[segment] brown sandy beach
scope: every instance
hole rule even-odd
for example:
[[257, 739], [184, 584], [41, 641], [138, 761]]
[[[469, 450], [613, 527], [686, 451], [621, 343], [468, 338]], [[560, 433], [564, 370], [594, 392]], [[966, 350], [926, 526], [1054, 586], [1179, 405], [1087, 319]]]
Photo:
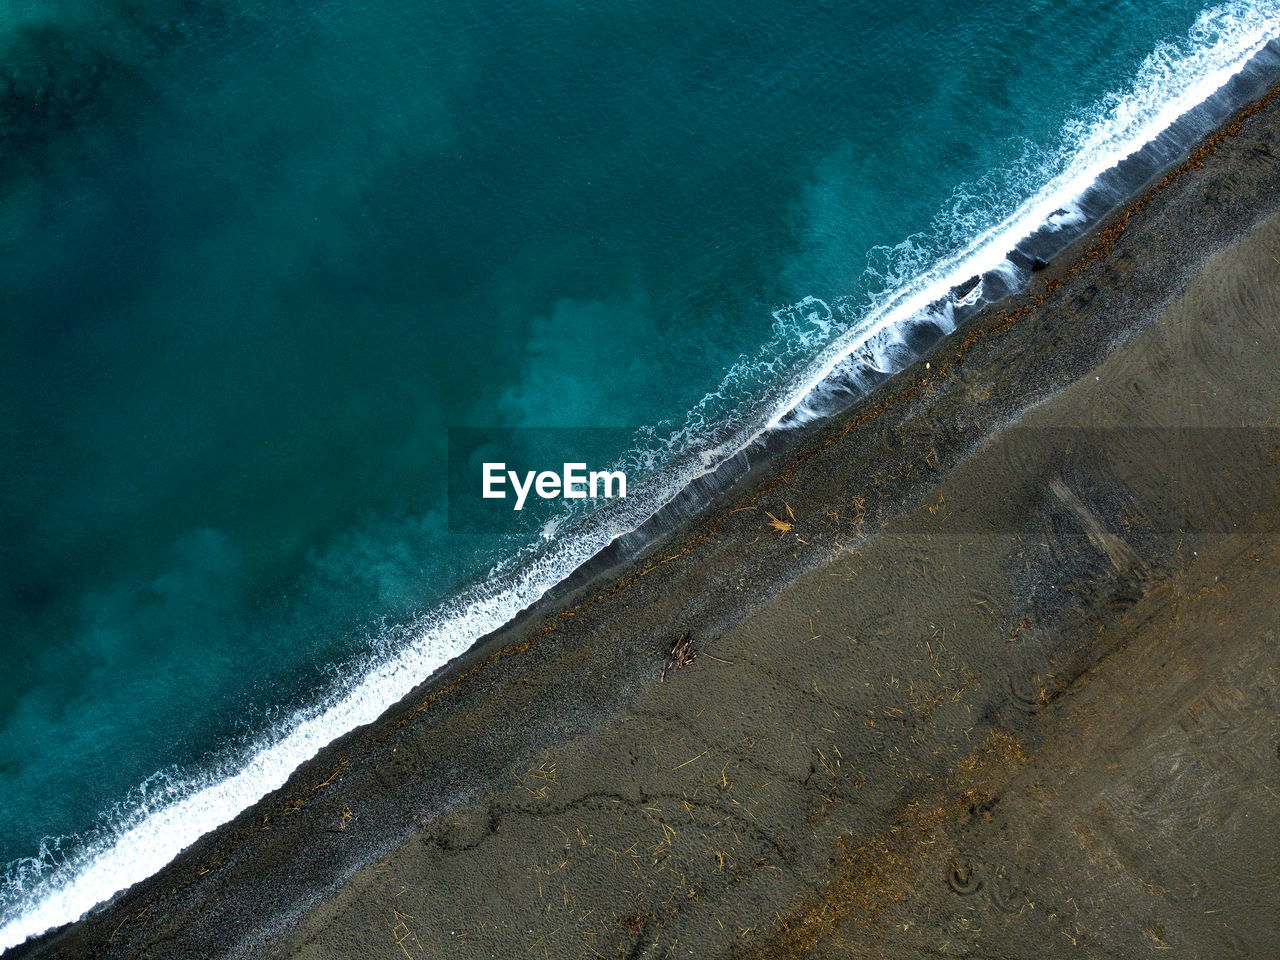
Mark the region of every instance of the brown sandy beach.
[[[678, 537], [657, 545], [635, 564], [503, 630], [380, 719], [330, 746], [278, 791], [89, 918], [13, 952], [24, 957], [684, 957], [1144, 956], [1269, 957], [1280, 934], [1280, 537], [1280, 95], [1241, 115], [1157, 186], [1041, 274], [1025, 294], [988, 312], [847, 413], [804, 433], [793, 453], [750, 479]], [[701, 655], [659, 682], [665, 651], [686, 632]]]

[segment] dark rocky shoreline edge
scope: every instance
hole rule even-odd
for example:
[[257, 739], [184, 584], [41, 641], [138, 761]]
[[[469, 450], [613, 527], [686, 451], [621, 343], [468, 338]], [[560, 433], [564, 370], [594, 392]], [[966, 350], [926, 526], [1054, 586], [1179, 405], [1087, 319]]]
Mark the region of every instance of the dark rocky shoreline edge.
[[[414, 800], [411, 816], [363, 817], [375, 826], [355, 845], [356, 833], [342, 833], [340, 843], [309, 842], [332, 834], [323, 817], [346, 791], [366, 797], [379, 791], [393, 800], [386, 777], [356, 777], [356, 771], [400, 766], [384, 754], [405, 745], [397, 742], [411, 720], [430, 727], [442, 712], [462, 712], [517, 673], [537, 677], [540, 664], [512, 661], [517, 652], [536, 657], [540, 642], [570, 632], [573, 622], [605, 598], [651, 591], [646, 579], [691, 553], [696, 545], [734, 539], [734, 515], [764, 501], [834, 446], [875, 420], [887, 424], [875, 439], [899, 460], [920, 450], [908, 427], [923, 388], [918, 365], [834, 419], [794, 433], [790, 447], [730, 491], [725, 511], [705, 511], [688, 530], [651, 545], [628, 573], [597, 569], [589, 582], [568, 583], [564, 590], [487, 638], [371, 725], [342, 738], [297, 771], [286, 786], [196, 844], [157, 875], [133, 887], [79, 922], [14, 949], [13, 956], [149, 955], [196, 956], [241, 952], [268, 941], [288, 920], [338, 887], [361, 863], [394, 846], [420, 822], [462, 794], [479, 790], [484, 766], [497, 777], [511, 765], [504, 748], [528, 754], [536, 744], [590, 724], [612, 711], [630, 686], [650, 680], [665, 634], [614, 653], [615, 680], [591, 687], [549, 692], [560, 707], [508, 727], [505, 739], [475, 731], [482, 757], [420, 764], [417, 783], [432, 781], [433, 801]], [[1039, 304], [1078, 279], [1089, 266], [1106, 259], [1123, 232], [1140, 222], [1148, 203], [1198, 169], [1253, 116], [1273, 113], [1274, 89], [1214, 133], [1140, 199], [1111, 215], [1043, 272], [1044, 286], [991, 307], [932, 350], [937, 369], [923, 380], [945, 379], [990, 357], [989, 343], [1029, 317]], [[759, 602], [770, 590], [821, 559], [833, 544], [827, 541], [800, 557], [778, 551], [752, 559], [750, 602]], [[1042, 396], [1103, 353], [1127, 328], [1101, 325], [1093, 343], [1079, 343], [1046, 362], [1057, 371], [1037, 388]], [[740, 614], [741, 606], [707, 603], [707, 596], [684, 603], [682, 621], [697, 623], [701, 634], [714, 634], [716, 624]], [[943, 471], [981, 439], [990, 424], [954, 429], [936, 468]], [[912, 484], [905, 483], [897, 505], [885, 496], [878, 514], [867, 517], [868, 529], [911, 498]], [[1246, 204], [1220, 232], [1225, 239], [1245, 226], [1254, 208]], [[289, 867], [271, 853], [309, 848], [308, 863]], [[235, 878], [258, 875], [258, 898]], [[704, 586], [718, 587], [713, 573], [692, 579]], [[428, 774], [444, 769], [453, 773], [443, 785]], [[1029, 401], [1021, 396], [1008, 407], [1012, 416]], [[262, 844], [264, 834], [292, 837]]]

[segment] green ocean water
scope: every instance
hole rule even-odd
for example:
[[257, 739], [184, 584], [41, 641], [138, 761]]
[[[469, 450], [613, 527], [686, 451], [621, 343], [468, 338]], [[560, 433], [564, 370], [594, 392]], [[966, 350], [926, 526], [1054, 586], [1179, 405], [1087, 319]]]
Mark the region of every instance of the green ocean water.
[[[651, 467], [753, 411], [752, 401], [791, 377], [844, 327], [789, 325], [774, 314], [808, 296], [867, 301], [996, 223], [1069, 161], [1073, 134], [1106, 110], [1162, 44], [1184, 44], [1205, 4], [1194, 2], [657, 2], [643, 3], [168, 0], [40, 3], [0, 1], [0, 759], [0, 924], [23, 914], [49, 876], [192, 784], [225, 775], [241, 749], [358, 675], [370, 655], [391, 653], [440, 602], [479, 582], [523, 546], [518, 538], [450, 534], [444, 493], [449, 427], [637, 428]], [[460, 631], [436, 645], [439, 663], [471, 640]]]

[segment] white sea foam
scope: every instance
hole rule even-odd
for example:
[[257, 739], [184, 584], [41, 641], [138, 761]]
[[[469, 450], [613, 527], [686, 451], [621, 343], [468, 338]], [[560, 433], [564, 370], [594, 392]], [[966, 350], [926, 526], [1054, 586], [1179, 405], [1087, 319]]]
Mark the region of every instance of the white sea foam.
[[[951, 288], [976, 275], [1008, 267], [1007, 252], [1044, 223], [1059, 229], [1081, 222], [1085, 218], [1075, 202], [1105, 173], [1152, 141], [1184, 114], [1209, 98], [1265, 46], [1280, 35], [1280, 4], [1232, 3], [1200, 13], [1185, 44], [1160, 46], [1144, 63], [1135, 82], [1127, 92], [1110, 96], [1089, 119], [1074, 121], [1063, 140], [1069, 159], [1063, 169], [1001, 221], [977, 233], [961, 250], [884, 293], [863, 320], [826, 346], [781, 398], [763, 427], [767, 430], [804, 407], [806, 397], [844, 361], [861, 348], [875, 343], [878, 337], [920, 315]], [[892, 359], [872, 356], [884, 370], [892, 371]]]
[[[948, 290], [968, 278], [1008, 266], [1004, 254], [1044, 223], [1065, 227], [1083, 216], [1074, 201], [1104, 172], [1155, 138], [1180, 116], [1209, 97], [1280, 32], [1280, 3], [1230, 3], [1202, 14], [1186, 42], [1161, 48], [1146, 60], [1135, 83], [1067, 131], [1061, 163], [1044, 185], [1007, 215], [940, 260], [931, 257], [928, 244], [909, 241], [879, 265], [884, 291], [868, 305], [810, 297], [775, 315], [774, 354], [749, 358], [732, 370], [719, 391], [708, 396], [680, 429], [631, 454], [631, 467], [658, 475], [647, 494], [614, 504], [585, 524], [569, 524], [556, 542], [539, 544], [495, 570], [489, 582], [446, 604], [413, 626], [407, 640], [377, 658], [354, 666], [327, 702], [283, 721], [245, 755], [219, 769], [191, 778], [159, 777], [143, 786], [114, 819], [116, 827], [65, 853], [52, 841], [22, 869], [13, 872], [0, 896], [0, 950], [76, 918], [124, 888], [155, 873], [190, 844], [284, 784], [293, 771], [334, 739], [372, 720], [477, 639], [505, 623], [618, 536], [635, 529], [682, 490], [788, 418], [803, 417], [810, 395], [843, 363], [860, 352], [888, 373], [905, 361], [902, 326], [932, 308], [930, 319], [945, 331], [955, 326], [950, 306], [935, 307]], [[773, 391], [728, 422], [717, 411], [747, 384], [754, 390], [771, 372], [783, 380]], [[778, 359], [807, 353], [812, 355], [799, 365]]]

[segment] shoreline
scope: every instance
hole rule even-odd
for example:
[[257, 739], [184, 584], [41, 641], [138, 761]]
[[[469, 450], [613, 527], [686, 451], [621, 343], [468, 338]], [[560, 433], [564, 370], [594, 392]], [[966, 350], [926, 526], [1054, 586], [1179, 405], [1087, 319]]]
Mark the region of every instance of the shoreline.
[[[989, 310], [931, 350], [928, 373], [918, 363], [848, 411], [796, 434], [798, 452], [769, 463], [730, 490], [726, 502], [708, 510], [634, 562], [637, 568], [596, 593], [596, 579], [572, 585], [473, 647], [416, 692], [374, 723], [337, 740], [295, 773], [287, 785], [186, 851], [179, 859], [78, 923], [14, 950], [14, 956], [83, 955], [109, 945], [108, 955], [142, 955], [187, 944], [174, 955], [195, 955], [203, 942], [235, 954], [245, 947], [234, 927], [245, 920], [259, 927], [249, 942], [266, 943], [284, 920], [338, 888], [360, 868], [480, 789], [474, 779], [497, 782], [537, 749], [596, 728], [651, 685], [665, 644], [688, 625], [708, 653], [716, 654], [714, 637], [742, 615], [738, 595], [756, 610], [796, 579], [884, 525], [960, 464], [990, 435], [990, 422], [979, 418], [931, 423], [930, 415], [946, 408], [947, 392], [964, 391], [988, 368], [1006, 359], [998, 342], [1021, 332], [1021, 355], [1047, 354], [1053, 338], [1027, 334], [1040, 308], [1099, 287], [1089, 273], [1116, 269], [1115, 253], [1133, 224], [1141, 228], [1151, 205], [1169, 206], [1168, 188], [1200, 174], [1256, 115], [1275, 123], [1274, 90], [1267, 101], [1228, 124], [1159, 184], [1083, 240], [1036, 278], [1031, 289]], [[1089, 367], [1141, 324], [1131, 319], [1098, 317], [1090, 296], [1080, 307], [1076, 327], [1098, 337], [1029, 363], [1052, 374], [1035, 388], [1024, 381], [1022, 394], [992, 404], [992, 413], [1012, 417]], [[873, 474], [866, 486], [878, 493], [859, 517], [831, 517], [804, 544], [771, 534], [760, 518], [764, 509], [779, 517], [796, 505], [845, 505], [849, 474]], [[255, 899], [237, 878], [255, 877], [271, 921], [249, 903]], [[1236, 209], [1233, 229], [1216, 223], [1218, 246], [1257, 211]], [[312, 890], [304, 893], [285, 882], [305, 865]], [[396, 809], [398, 789], [415, 796], [411, 809]], [[275, 857], [291, 848], [302, 862], [291, 865]], [[619, 610], [607, 618], [598, 605], [612, 602]], [[153, 903], [145, 924], [131, 923]], [[681, 561], [696, 553], [701, 570]], [[875, 463], [857, 453], [877, 449]], [[1122, 264], [1134, 269], [1132, 250]], [[757, 552], [741, 560], [744, 545]], [[412, 760], [391, 756], [403, 748]], [[844, 473], [822, 475], [836, 464]], [[521, 686], [535, 689], [507, 697]]]
[[[888, 373], [880, 372], [876, 385], [797, 421], [798, 410], [816, 405], [819, 395], [845, 389], [851, 377], [833, 372], [807, 388], [801, 399], [779, 420], [709, 472], [691, 480], [640, 526], [614, 539], [505, 624], [479, 640], [455, 659], [466, 658], [496, 633], [576, 593], [636, 562], [645, 552], [675, 537], [762, 474], [767, 476], [810, 437], [821, 433], [827, 424], [848, 415], [906, 370], [922, 363], [974, 323], [1024, 297], [1035, 281], [1048, 279], [1046, 294], [1063, 278], [1063, 264], [1073, 265], [1099, 234], [1152, 191], [1160, 189], [1188, 167], [1198, 165], [1235, 124], [1276, 94], [1280, 73], [1280, 39], [1266, 45], [1220, 89], [1179, 118], [1153, 140], [1109, 169], [1074, 201], [1085, 211], [1078, 226], [1052, 229], [1044, 223], [1016, 241], [1000, 265], [959, 282], [930, 304], [925, 317], [942, 308], [955, 311], [955, 328], [949, 333], [932, 332], [915, 340], [910, 362]], [[966, 299], [974, 289], [995, 289], [993, 296], [982, 292], [972, 303]], [[920, 325], [907, 322], [902, 325], [909, 337]], [[1016, 285], [1011, 285], [1007, 270], [1016, 271]]]

